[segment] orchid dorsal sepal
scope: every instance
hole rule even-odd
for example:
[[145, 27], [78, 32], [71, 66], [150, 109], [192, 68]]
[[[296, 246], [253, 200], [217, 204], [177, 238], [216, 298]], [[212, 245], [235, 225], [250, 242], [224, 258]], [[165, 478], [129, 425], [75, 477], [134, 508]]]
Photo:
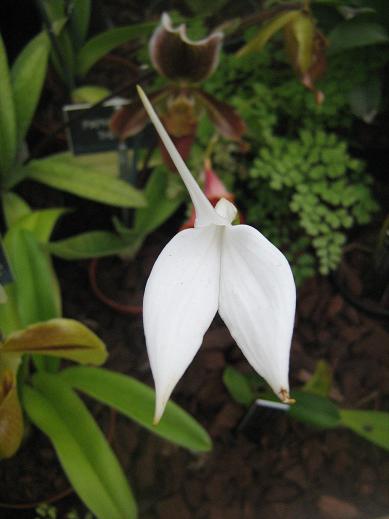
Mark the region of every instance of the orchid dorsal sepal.
[[208, 78], [214, 71], [218, 65], [220, 57], [220, 52], [224, 36], [222, 32], [218, 31], [212, 33], [208, 36], [200, 40], [195, 41], [190, 39], [187, 34], [186, 25], [182, 24], [175, 28], [168, 13], [164, 12], [161, 17], [161, 21], [159, 25], [155, 30], [149, 42], [149, 51], [151, 62], [156, 70], [171, 81], [183, 81], [187, 83], [196, 83], [201, 82]]
[[233, 337], [251, 365], [269, 384], [282, 401], [290, 403], [288, 377], [290, 347], [294, 321], [296, 292], [292, 273], [285, 256], [257, 230], [247, 225], [231, 225], [237, 210], [231, 202], [223, 198], [213, 207], [203, 193], [180, 156], [143, 91], [137, 89], [148, 113], [190, 194], [197, 214], [197, 221], [194, 228], [181, 231], [167, 244], [155, 263], [145, 289], [143, 311], [146, 343], [156, 388], [155, 424], [159, 421], [172, 391], [194, 357], [202, 342], [204, 334], [218, 311]]
[[196, 211], [196, 227], [212, 224], [225, 225], [225, 223], [215, 211], [211, 204], [202, 191], [190, 172], [180, 154], [179, 154], [167, 132], [163, 126], [149, 100], [141, 87], [137, 84], [137, 90], [139, 95], [150, 118], [180, 175], [189, 193]]

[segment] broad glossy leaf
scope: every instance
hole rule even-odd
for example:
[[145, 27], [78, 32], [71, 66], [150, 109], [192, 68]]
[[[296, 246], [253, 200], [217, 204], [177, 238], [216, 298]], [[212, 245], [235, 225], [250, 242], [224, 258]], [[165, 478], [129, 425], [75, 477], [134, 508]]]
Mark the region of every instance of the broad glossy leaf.
[[87, 368], [75, 367], [63, 370], [59, 376], [71, 386], [108, 405], [155, 433], [172, 442], [195, 451], [209, 451], [212, 446], [211, 440], [205, 430], [188, 414], [178, 406], [170, 401], [167, 405], [164, 416], [156, 427], [152, 425], [154, 410], [155, 393], [150, 387], [129, 376], [113, 372], [100, 368]]
[[12, 192], [5, 192], [2, 194], [3, 210], [6, 224], [9, 229], [21, 218], [31, 213], [31, 210], [27, 203], [18, 195]]
[[57, 189], [63, 190], [79, 196], [99, 202], [121, 207], [143, 207], [145, 204], [144, 196], [141, 192], [120, 179], [105, 175], [90, 168], [77, 161], [78, 159], [60, 155], [43, 159], [31, 161], [27, 167], [29, 177], [37, 181]]
[[253, 402], [256, 396], [253, 392], [247, 379], [244, 375], [235, 369], [229, 366], [223, 371], [223, 382], [233, 399], [237, 402], [241, 404], [246, 406], [250, 406]]
[[349, 428], [356, 433], [373, 443], [389, 451], [389, 412], [358, 410], [348, 410], [342, 409], [340, 411], [341, 425]]
[[258, 33], [245, 45], [237, 52], [236, 56], [240, 57], [244, 56], [253, 52], [259, 52], [266, 44], [273, 35], [287, 24], [299, 15], [301, 11], [297, 10], [290, 10], [292, 11], [283, 12], [275, 17], [270, 21], [263, 25]]
[[57, 376], [39, 372], [34, 378], [34, 387], [24, 386], [22, 393], [24, 407], [32, 422], [48, 436], [53, 444], [62, 466], [74, 489], [87, 506], [98, 519], [133, 519], [137, 517], [136, 506], [131, 490], [123, 472], [110, 446], [87, 408], [75, 393]]
[[17, 391], [16, 377], [12, 370], [8, 370], [0, 371], [0, 455], [0, 459], [12, 457], [19, 448], [23, 435], [24, 428], [23, 423], [23, 418]]
[[122, 238], [115, 234], [107, 231], [92, 231], [84, 233], [62, 240], [52, 242], [47, 245], [47, 249], [56, 256], [69, 260], [94, 258], [107, 256], [117, 254], [124, 251], [129, 247], [130, 243], [129, 239]]
[[5, 47], [0, 33], [0, 144], [0, 174], [3, 176], [10, 171], [10, 169], [15, 160], [17, 149], [17, 126], [13, 94], [7, 57]]
[[17, 124], [17, 140], [19, 144], [22, 142], [29, 127], [38, 102], [41, 94], [43, 85], [45, 78], [50, 45], [48, 35], [43, 32], [38, 35], [27, 44], [19, 55], [12, 67], [11, 72], [11, 79], [14, 96], [14, 101]]
[[290, 406], [289, 415], [295, 419], [314, 426], [322, 428], [333, 428], [339, 426], [341, 422], [339, 410], [328, 398], [300, 391], [296, 391], [291, 395], [296, 399], [296, 403]]
[[22, 330], [15, 332], [8, 336], [2, 346], [0, 346], [0, 352], [6, 353], [8, 352], [27, 353], [52, 356], [66, 358], [82, 364], [88, 363], [98, 365], [104, 363], [107, 357], [107, 352], [104, 344], [94, 333], [81, 323], [70, 319], [59, 318], [31, 325]]
[[77, 59], [77, 75], [84, 76], [95, 63], [113, 49], [122, 44], [134, 38], [147, 36], [155, 26], [156, 22], [147, 22], [143, 23], [111, 29], [101, 33], [87, 41], [78, 54]]
[[47, 320], [59, 316], [59, 310], [55, 284], [53, 283], [51, 263], [45, 253], [41, 248], [32, 232], [27, 230], [14, 228], [10, 230], [5, 237], [4, 242], [9, 256], [15, 279], [15, 291], [16, 301], [22, 327], [38, 322]]
[[329, 52], [334, 54], [335, 53], [342, 52], [349, 49], [366, 46], [380, 44], [384, 44], [389, 42], [389, 36], [385, 28], [381, 25], [375, 22], [361, 21], [356, 18], [341, 23], [334, 28], [328, 36], [330, 44], [329, 48]]

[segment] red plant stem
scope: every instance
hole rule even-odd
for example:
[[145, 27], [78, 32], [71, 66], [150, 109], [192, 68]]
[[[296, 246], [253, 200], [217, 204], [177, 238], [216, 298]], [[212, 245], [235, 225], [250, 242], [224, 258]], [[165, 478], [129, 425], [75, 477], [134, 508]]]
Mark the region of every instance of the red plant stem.
[[137, 315], [141, 314], [143, 310], [142, 306], [130, 305], [123, 304], [111, 299], [102, 292], [97, 283], [97, 269], [98, 259], [94, 257], [91, 261], [89, 265], [89, 279], [91, 287], [94, 293], [98, 299], [108, 306], [112, 308], [118, 312], [124, 314], [130, 314]]

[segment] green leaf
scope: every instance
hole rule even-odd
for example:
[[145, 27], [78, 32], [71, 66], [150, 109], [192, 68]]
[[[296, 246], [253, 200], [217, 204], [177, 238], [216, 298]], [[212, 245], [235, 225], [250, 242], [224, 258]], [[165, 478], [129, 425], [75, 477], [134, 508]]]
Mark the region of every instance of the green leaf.
[[107, 231], [93, 231], [84, 233], [62, 240], [52, 242], [47, 245], [47, 249], [53, 254], [66, 260], [85, 259], [107, 256], [117, 254], [127, 249], [129, 245], [129, 241]]
[[31, 161], [27, 166], [29, 178], [58, 189], [89, 199], [99, 202], [115, 206], [124, 207], [143, 207], [145, 204], [144, 196], [141, 192], [120, 179], [105, 175], [88, 167], [77, 161], [78, 160], [67, 155], [58, 154], [44, 159]]
[[292, 11], [283, 12], [275, 17], [269, 22], [263, 25], [258, 33], [245, 45], [236, 53], [236, 57], [242, 57], [251, 53], [260, 51], [264, 47], [271, 37], [288, 23], [290, 22], [300, 15], [301, 11], [297, 10], [290, 10]]
[[58, 304], [56, 292], [56, 288], [53, 282], [51, 265], [48, 258], [40, 247], [34, 235], [28, 230], [14, 228], [10, 230], [5, 237], [4, 241], [15, 278], [15, 293], [18, 310], [22, 327], [38, 322], [58, 317]]
[[[73, 103], [87, 103], [92, 105], [101, 101], [111, 93], [107, 88], [101, 86], [93, 85], [85, 85], [74, 89], [71, 93], [71, 98]], [[116, 153], [115, 158], [116, 160]]]
[[77, 74], [80, 76], [84, 76], [96, 62], [116, 47], [132, 39], [139, 37], [147, 37], [149, 33], [153, 30], [156, 25], [156, 22], [144, 22], [146, 23], [141, 23], [112, 29], [105, 31], [90, 39], [81, 49], [77, 56]]
[[8, 228], [13, 227], [19, 219], [31, 213], [31, 210], [27, 203], [20, 197], [16, 194], [12, 192], [5, 192], [2, 194], [3, 210], [6, 224]]
[[21, 144], [29, 127], [42, 91], [43, 84], [45, 79], [48, 57], [50, 46], [47, 34], [43, 32], [39, 34], [27, 44], [17, 58], [11, 69], [11, 79], [14, 96], [14, 101], [17, 124], [17, 143]]
[[252, 390], [248, 380], [244, 375], [235, 369], [230, 366], [227, 366], [223, 373], [223, 382], [232, 397], [235, 401], [248, 407], [252, 404], [255, 399], [255, 395]]
[[341, 424], [371, 442], [389, 451], [389, 413], [380, 411], [350, 410], [341, 409], [340, 412]]
[[16, 288], [14, 282], [4, 287], [6, 293], [7, 299], [6, 303], [0, 305], [0, 329], [2, 334], [6, 336], [22, 327], [19, 314], [16, 297]]
[[290, 406], [289, 415], [293, 418], [311, 425], [322, 428], [333, 428], [340, 425], [340, 414], [338, 408], [328, 399], [324, 397], [300, 391], [295, 391], [292, 396], [296, 399], [296, 403]]
[[59, 377], [73, 387], [84, 392], [88, 395], [114, 408], [121, 413], [153, 432], [174, 443], [195, 451], [209, 451], [212, 446], [211, 440], [205, 430], [188, 414], [173, 402], [168, 402], [165, 412], [158, 426], [152, 426], [155, 400], [155, 393], [150, 387], [128, 376], [99, 368], [88, 368], [74, 367], [62, 371]]
[[43, 0], [43, 3], [50, 21], [53, 22], [59, 19], [63, 19], [65, 16], [65, 4], [64, 0]]
[[27, 353], [52, 356], [64, 358], [83, 364], [92, 364], [99, 365], [104, 363], [107, 357], [107, 353], [104, 343], [90, 330], [86, 326], [79, 322], [71, 319], [58, 318], [49, 320], [41, 323], [37, 323], [9, 335], [2, 345], [0, 345], [0, 352], [6, 353], [8, 352]]
[[369, 124], [372, 123], [379, 110], [382, 97], [381, 93], [382, 89], [380, 78], [376, 76], [371, 76], [363, 83], [355, 85], [348, 95], [349, 103], [353, 114], [360, 118], [365, 122]]
[[76, 58], [71, 39], [65, 25], [59, 20], [57, 20], [57, 26], [61, 28], [53, 32], [53, 37], [56, 38], [59, 54], [52, 48], [50, 56], [52, 62], [56, 70], [66, 85], [70, 92], [74, 87], [75, 62]]
[[49, 209], [45, 209], [31, 212], [31, 213], [21, 218], [16, 222], [15, 227], [21, 229], [25, 229], [31, 231], [39, 242], [43, 243], [47, 243], [52, 233], [54, 227], [60, 217], [70, 210], [66, 208], [53, 208]]
[[331, 369], [328, 363], [323, 360], [321, 360], [316, 363], [315, 371], [312, 376], [303, 387], [303, 391], [305, 391], [308, 393], [324, 397], [326, 397], [329, 395], [332, 385], [332, 374]]
[[332, 30], [328, 37], [330, 44], [329, 53], [333, 54], [354, 48], [372, 45], [388, 43], [389, 42], [389, 38], [388, 34], [383, 26], [377, 23], [358, 20], [358, 17], [341, 23]]
[[164, 168], [155, 168], [149, 179], [144, 193], [146, 198], [147, 204], [145, 208], [138, 209], [135, 214], [134, 231], [143, 236], [146, 236], [163, 224], [177, 209], [181, 204], [185, 195], [169, 198], [167, 193], [169, 172]]
[[70, 18], [70, 28], [72, 36], [72, 39], [75, 45], [76, 49], [79, 49], [83, 44], [87, 35], [90, 21], [91, 9], [91, 0], [73, 0], [72, 6], [72, 10]]
[[0, 149], [0, 172], [3, 176], [10, 171], [11, 167], [15, 160], [17, 151], [17, 129], [13, 93], [11, 83], [7, 57], [5, 47], [0, 33], [0, 140], [1, 144]]
[[53, 444], [62, 466], [74, 489], [90, 510], [100, 519], [132, 519], [137, 516], [136, 505], [131, 490], [123, 472], [110, 446], [89, 411], [77, 395], [55, 375], [50, 375], [46, 373], [37, 373], [34, 378], [34, 388], [24, 385], [22, 393], [24, 407], [32, 422], [48, 436]]
[[3, 369], [0, 362], [0, 425], [0, 459], [12, 457], [18, 449], [22, 440], [24, 431], [23, 416], [19, 400], [15, 374], [15, 370], [11, 369]]
[[287, 52], [289, 56], [292, 66], [301, 74], [307, 73], [312, 63], [314, 52], [314, 44], [315, 24], [310, 15], [304, 12], [300, 12], [293, 20], [285, 25], [284, 32], [284, 38]]

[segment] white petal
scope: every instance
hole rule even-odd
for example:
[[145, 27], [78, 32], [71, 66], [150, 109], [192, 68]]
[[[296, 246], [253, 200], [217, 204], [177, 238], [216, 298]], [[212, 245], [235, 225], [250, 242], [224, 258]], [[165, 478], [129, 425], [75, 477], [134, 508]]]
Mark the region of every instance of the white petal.
[[215, 207], [216, 212], [230, 223], [234, 220], [238, 212], [237, 209], [232, 202], [224, 198], [221, 198], [217, 203]]
[[277, 395], [285, 401], [288, 397], [289, 386], [288, 381], [289, 355], [295, 313], [295, 285], [290, 267], [284, 255], [255, 229], [247, 225], [224, 227], [222, 249], [219, 306], [219, 312], [235, 340], [252, 366], [269, 384]]
[[213, 223], [219, 225], [227, 225], [225, 219], [218, 215], [209, 201], [202, 191], [187, 167], [162, 124], [152, 106], [146, 95], [140, 86], [137, 86], [138, 93], [150, 118], [156, 129], [171, 158], [179, 173], [189, 193], [196, 211], [196, 227], [205, 226]]
[[166, 246], [156, 261], [146, 285], [143, 308], [144, 324], [147, 348], [156, 388], [156, 408], [155, 421], [158, 422], [173, 389], [194, 357], [202, 342], [203, 336], [213, 319], [218, 307], [221, 240], [223, 227], [213, 225], [204, 228], [184, 230], [176, 235]]

